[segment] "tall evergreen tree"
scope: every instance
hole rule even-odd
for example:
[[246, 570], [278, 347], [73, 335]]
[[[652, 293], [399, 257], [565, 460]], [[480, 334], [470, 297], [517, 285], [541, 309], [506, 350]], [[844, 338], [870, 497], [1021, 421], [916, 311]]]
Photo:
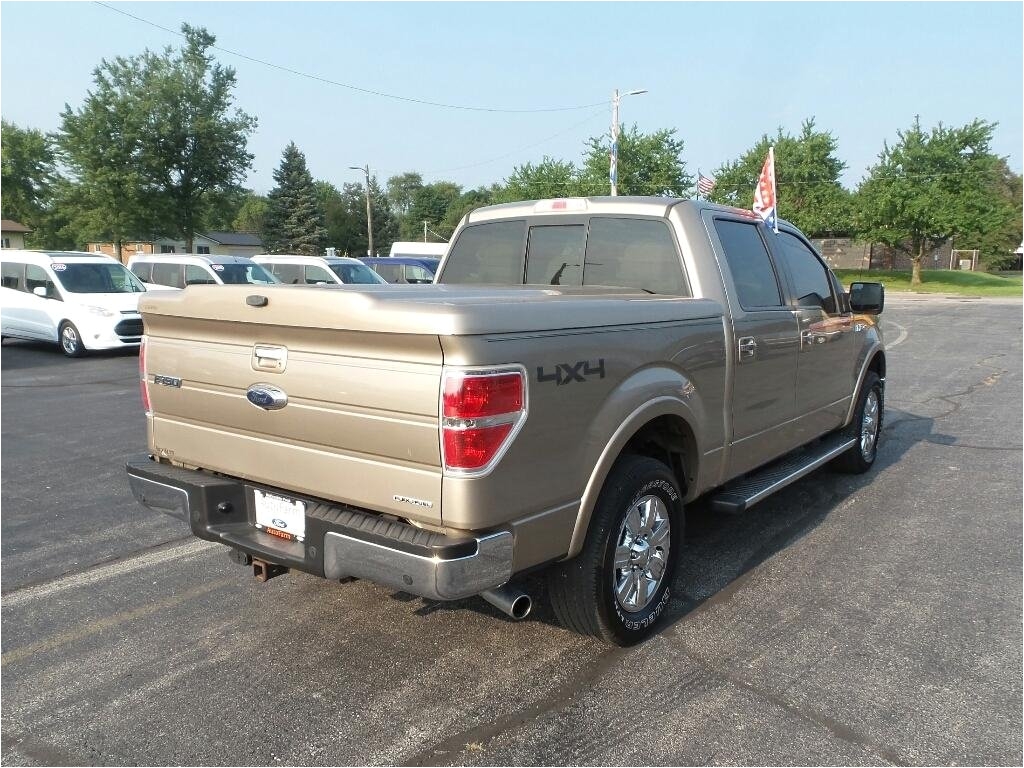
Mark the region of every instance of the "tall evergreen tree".
[[277, 186], [269, 193], [267, 210], [264, 220], [263, 240], [269, 253], [291, 253], [311, 255], [318, 255], [325, 246], [328, 234], [324, 221], [324, 215], [318, 199], [316, 186], [307, 166], [305, 157], [291, 141], [284, 151], [281, 163], [273, 175]]

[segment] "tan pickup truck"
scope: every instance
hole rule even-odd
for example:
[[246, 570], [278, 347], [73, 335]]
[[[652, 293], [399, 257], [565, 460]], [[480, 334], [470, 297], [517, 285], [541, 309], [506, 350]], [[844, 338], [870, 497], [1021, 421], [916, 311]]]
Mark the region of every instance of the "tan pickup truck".
[[142, 505], [185, 518], [196, 536], [230, 546], [232, 557], [264, 580], [293, 568], [339, 581], [357, 577], [437, 601], [482, 596], [516, 619], [530, 612], [530, 597], [514, 585], [521, 574], [545, 568], [554, 612], [566, 626], [623, 645], [645, 638], [663, 612], [682, 549], [685, 504], [705, 495], [715, 509], [739, 511], [826, 463], [860, 473], [872, 466], [881, 428], [886, 361], [876, 317], [885, 300], [881, 284], [855, 283], [848, 294], [799, 231], [781, 221], [777, 235], [748, 211], [669, 198], [588, 198], [517, 203], [479, 209], [462, 220], [433, 286], [192, 286], [177, 294], [141, 298], [146, 334], [139, 359], [150, 455], [128, 462], [131, 489]]

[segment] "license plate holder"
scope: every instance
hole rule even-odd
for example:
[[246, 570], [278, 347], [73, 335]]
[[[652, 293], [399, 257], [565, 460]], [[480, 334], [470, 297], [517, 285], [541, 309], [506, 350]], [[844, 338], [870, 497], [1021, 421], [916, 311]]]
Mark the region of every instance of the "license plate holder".
[[268, 529], [279, 537], [293, 540], [304, 541], [305, 537], [305, 502], [254, 489], [254, 495], [255, 527], [259, 529]]

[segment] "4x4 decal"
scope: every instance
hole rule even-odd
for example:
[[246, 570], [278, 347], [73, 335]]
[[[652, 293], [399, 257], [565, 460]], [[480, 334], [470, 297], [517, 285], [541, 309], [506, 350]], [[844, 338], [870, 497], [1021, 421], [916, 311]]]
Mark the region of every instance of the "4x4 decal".
[[595, 375], [602, 379], [606, 376], [603, 357], [594, 363], [587, 361], [581, 361], [573, 363], [563, 363], [556, 365], [553, 372], [545, 373], [545, 369], [542, 365], [537, 368], [537, 381], [542, 383], [554, 381], [559, 386], [573, 382], [586, 382], [587, 378]]

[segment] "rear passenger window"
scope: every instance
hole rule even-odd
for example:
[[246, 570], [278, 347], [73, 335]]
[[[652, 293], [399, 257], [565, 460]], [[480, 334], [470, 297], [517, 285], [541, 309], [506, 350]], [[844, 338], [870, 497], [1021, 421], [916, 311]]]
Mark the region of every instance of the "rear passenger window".
[[690, 296], [682, 271], [681, 260], [666, 224], [661, 220], [594, 217], [590, 222], [583, 279], [583, 286], [609, 286], [639, 288], [653, 293], [681, 296]]
[[769, 254], [755, 224], [715, 218], [714, 224], [723, 248], [725, 257], [737, 291], [739, 304], [745, 309], [781, 307], [782, 303], [778, 282]]
[[152, 282], [160, 285], [181, 288], [185, 287], [182, 275], [182, 266], [179, 264], [167, 263], [153, 263]]
[[32, 264], [26, 265], [25, 282], [25, 290], [31, 294], [37, 287], [45, 287], [47, 297], [56, 296], [56, 289], [54, 284], [45, 271], [41, 267]]
[[423, 267], [414, 265], [406, 265], [405, 279], [407, 283], [418, 284], [425, 284], [433, 282], [433, 274]]
[[17, 263], [10, 263], [6, 262], [2, 264], [2, 286], [6, 288], [17, 290], [21, 290], [24, 272], [24, 265]]
[[443, 283], [474, 284], [490, 283], [506, 285], [521, 284], [524, 276], [523, 251], [526, 226], [524, 220], [494, 222], [466, 227], [452, 247], [443, 275]]
[[299, 264], [278, 263], [270, 265], [272, 273], [283, 283], [290, 284], [299, 284], [305, 282], [303, 265]]
[[832, 292], [827, 270], [814, 253], [798, 238], [788, 232], [779, 232], [778, 241], [781, 245], [781, 256], [787, 267], [794, 284], [794, 290], [798, 305], [802, 307], [821, 307], [826, 313], [835, 314], [836, 305]]
[[373, 268], [383, 280], [389, 283], [398, 283], [402, 281], [401, 265], [385, 264], [376, 264]]
[[195, 265], [186, 265], [185, 270], [185, 285], [206, 284], [216, 284], [216, 280], [202, 267]]
[[333, 284], [336, 282], [331, 274], [325, 269], [318, 266], [311, 265], [305, 267], [305, 281], [307, 284], [326, 283]]
[[577, 225], [534, 226], [530, 228], [527, 255], [526, 284], [532, 284], [577, 286], [582, 284], [584, 247], [586, 234], [585, 227], [581, 224]]
[[151, 282], [152, 266], [150, 263], [136, 263], [131, 266], [131, 270], [139, 279], [145, 283]]

